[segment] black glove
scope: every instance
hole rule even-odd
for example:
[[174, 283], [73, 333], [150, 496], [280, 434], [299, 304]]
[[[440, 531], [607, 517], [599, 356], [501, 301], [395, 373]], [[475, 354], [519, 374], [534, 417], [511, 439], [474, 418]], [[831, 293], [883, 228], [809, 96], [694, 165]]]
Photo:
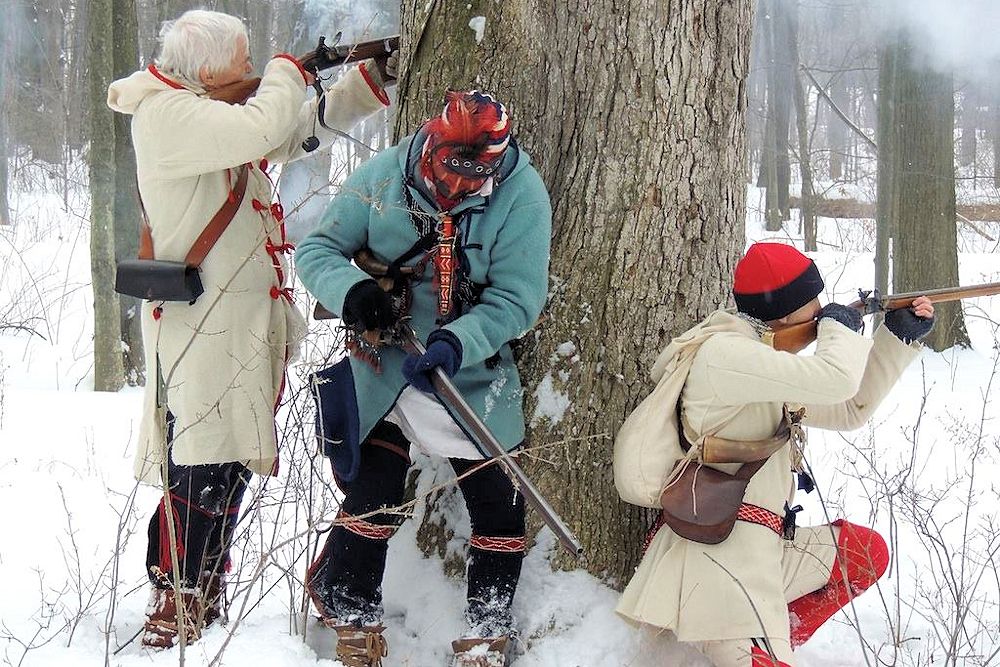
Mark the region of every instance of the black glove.
[[884, 324], [890, 331], [906, 344], [919, 340], [928, 335], [934, 326], [935, 317], [923, 318], [916, 315], [910, 307], [906, 307], [889, 311], [884, 315]]
[[346, 325], [353, 326], [359, 323], [367, 330], [381, 330], [390, 328], [396, 322], [392, 301], [389, 295], [373, 280], [366, 280], [351, 287], [345, 298], [343, 318]]
[[863, 319], [861, 313], [857, 310], [851, 307], [835, 303], [830, 303], [822, 308], [818, 316], [818, 321], [828, 317], [842, 324], [855, 332], [860, 332], [863, 327]]

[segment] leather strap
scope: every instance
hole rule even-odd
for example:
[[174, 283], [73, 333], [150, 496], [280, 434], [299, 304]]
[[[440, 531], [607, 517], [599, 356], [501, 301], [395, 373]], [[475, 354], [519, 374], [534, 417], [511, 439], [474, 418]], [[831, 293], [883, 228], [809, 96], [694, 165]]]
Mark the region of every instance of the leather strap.
[[[198, 269], [235, 216], [243, 201], [247, 186], [249, 169], [244, 164], [239, 171], [236, 183], [233, 189], [227, 196], [223, 204], [206, 226], [193, 244], [185, 258], [185, 265]], [[153, 242], [147, 215], [140, 194], [139, 200], [143, 218], [140, 236], [138, 259], [154, 259]]]
[[[774, 435], [767, 439], [751, 441], [741, 441], [726, 439], [711, 435], [705, 436], [702, 447], [701, 460], [706, 463], [751, 463], [766, 459], [786, 444], [792, 436], [792, 425], [797, 423], [802, 418], [799, 413], [791, 414], [785, 405], [782, 417], [778, 424]], [[680, 400], [676, 406], [680, 444], [684, 452], [690, 451], [692, 444], [686, 437], [683, 421]]]

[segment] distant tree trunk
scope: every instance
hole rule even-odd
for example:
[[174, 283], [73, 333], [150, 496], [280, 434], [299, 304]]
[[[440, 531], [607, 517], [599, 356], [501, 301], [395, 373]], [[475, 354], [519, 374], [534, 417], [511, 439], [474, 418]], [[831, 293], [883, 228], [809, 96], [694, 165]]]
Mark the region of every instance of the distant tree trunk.
[[[957, 234], [954, 153], [954, 96], [953, 77], [921, 65], [908, 36], [902, 34], [887, 48], [895, 50], [895, 79], [890, 86], [895, 109], [895, 132], [890, 135], [898, 155], [897, 166], [901, 168], [892, 175], [892, 219], [896, 230], [894, 260], [894, 285], [897, 290], [906, 291], [958, 284]], [[969, 342], [960, 302], [936, 305], [937, 324], [926, 343], [939, 351], [955, 345], [968, 346]]]
[[331, 179], [332, 153], [330, 148], [324, 148], [313, 157], [296, 161], [283, 166], [278, 186], [279, 194], [287, 216], [286, 225], [290, 240], [294, 243], [303, 238], [318, 226], [331, 195], [330, 183]]
[[10, 134], [8, 127], [8, 115], [14, 107], [13, 100], [15, 93], [15, 82], [16, 78], [12, 76], [13, 55], [16, 44], [12, 20], [5, 20], [0, 29], [0, 225], [11, 225], [8, 191], [9, 171], [8, 162], [10, 152], [9, 148]]
[[796, 114], [796, 127], [798, 144], [801, 185], [800, 211], [804, 241], [804, 249], [808, 252], [817, 251], [817, 223], [815, 211], [813, 182], [808, 131], [808, 107], [804, 89], [798, 70], [800, 61], [799, 48], [799, 11], [798, 0], [790, 0], [793, 2], [786, 13], [787, 27], [786, 31], [788, 56], [792, 65], [794, 98]]
[[[0, 225], [7, 225], [11, 224], [9, 211], [10, 211], [8, 195], [8, 181], [9, 177], [8, 166], [8, 152], [7, 148], [8, 142], [6, 128], [6, 113], [4, 113], [2, 106], [2, 102], [0, 102]], [[5, 83], [7, 79], [1, 79]]]
[[[114, 114], [115, 201], [114, 206], [115, 259], [133, 258], [137, 255], [141, 215], [138, 204], [137, 193], [136, 166], [130, 131], [131, 117], [124, 114]], [[123, 350], [124, 377], [130, 385], [144, 384], [145, 379], [145, 368], [141, 327], [141, 300], [129, 296], [119, 295]], [[138, 68], [138, 26], [134, 0], [112, 0], [114, 11], [114, 78], [127, 76]]]
[[895, 86], [897, 78], [898, 50], [889, 46], [881, 46], [878, 52], [878, 67], [877, 174], [875, 273], [875, 286], [883, 294], [890, 292], [889, 269], [890, 244], [895, 232], [893, 221], [897, 214], [899, 189], [894, 186], [894, 178], [901, 170], [899, 159], [897, 131]]
[[[844, 166], [850, 152], [848, 148], [849, 144], [847, 129], [837, 116], [830, 116], [827, 132], [830, 154], [830, 180], [838, 181], [843, 180], [845, 173]], [[829, 94], [832, 101], [837, 107], [846, 113], [850, 114], [850, 99], [846, 76], [843, 72], [834, 76], [830, 84]]]
[[97, 0], [90, 3], [89, 14], [90, 115], [91, 136], [89, 173], [91, 196], [91, 267], [94, 298], [94, 366], [95, 387], [96, 391], [117, 391], [123, 384], [124, 373], [121, 346], [121, 328], [119, 299], [113, 289], [114, 277], [114, 246], [115, 170], [115, 123], [112, 112], [106, 108], [107, 89], [114, 71], [113, 0]]
[[993, 156], [994, 178], [994, 186], [1000, 190], [1000, 93], [996, 93], [994, 103], [992, 108], [993, 118]]
[[[554, 209], [551, 298], [546, 319], [526, 338], [521, 360], [532, 447], [565, 443], [538, 453], [545, 462], [527, 465], [536, 483], [585, 544], [587, 569], [621, 586], [633, 572], [652, 513], [620, 502], [611, 475], [612, 438], [628, 413], [649, 390], [648, 369], [660, 349], [672, 338], [728, 300], [734, 266], [743, 245], [745, 94], [752, 16], [751, 0], [684, 0], [670, 4], [654, 0], [586, 0], [581, 3], [473, 0], [468, 3], [403, 3], [404, 67], [398, 90], [397, 139], [440, 110], [446, 87], [493, 89], [509, 107], [519, 142], [530, 154], [549, 189]], [[567, 405], [561, 416], [538, 405], [535, 391], [540, 385]], [[481, 44], [468, 23], [476, 16], [486, 17]]]
[[973, 83], [968, 83], [962, 96], [961, 115], [961, 137], [959, 153], [959, 162], [961, 166], [966, 167], [972, 166], [975, 162], [977, 149], [977, 131], [979, 123], [978, 95]]
[[792, 83], [794, 72], [790, 67], [787, 52], [784, 46], [787, 42], [787, 23], [783, 6], [784, 0], [761, 0], [758, 11], [765, 14], [760, 24], [763, 31], [762, 39], [767, 53], [767, 116], [765, 131], [765, 145], [762, 152], [761, 173], [757, 184], [766, 188], [766, 230], [771, 231], [780, 230], [782, 221], [789, 218], [788, 198], [790, 175], [789, 147], [788, 142], [790, 126], [790, 106], [793, 98]]

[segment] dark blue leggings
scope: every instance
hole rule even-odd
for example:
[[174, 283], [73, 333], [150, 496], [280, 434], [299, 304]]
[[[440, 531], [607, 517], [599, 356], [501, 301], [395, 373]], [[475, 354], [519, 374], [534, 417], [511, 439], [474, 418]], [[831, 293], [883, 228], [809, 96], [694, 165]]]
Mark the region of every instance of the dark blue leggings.
[[[515, 491], [508, 477], [494, 463], [458, 482], [471, 518], [473, 538], [469, 551], [466, 617], [473, 632], [479, 636], [498, 636], [512, 629], [510, 608], [521, 570], [525, 521], [523, 496]], [[344, 623], [372, 624], [382, 619], [381, 584], [385, 566], [388, 533], [402, 521], [400, 516], [388, 513], [377, 513], [364, 519], [370, 526], [353, 531], [339, 525], [331, 529], [322, 553], [309, 572], [309, 586], [314, 598], [322, 600], [325, 615]], [[353, 517], [402, 504], [406, 477], [410, 462], [406, 453], [410, 445], [396, 425], [383, 421], [376, 426], [362, 446], [359, 473], [352, 482], [337, 481], [345, 495], [341, 511]], [[458, 477], [483, 462], [458, 459], [449, 460]], [[391, 529], [379, 531], [383, 526]]]

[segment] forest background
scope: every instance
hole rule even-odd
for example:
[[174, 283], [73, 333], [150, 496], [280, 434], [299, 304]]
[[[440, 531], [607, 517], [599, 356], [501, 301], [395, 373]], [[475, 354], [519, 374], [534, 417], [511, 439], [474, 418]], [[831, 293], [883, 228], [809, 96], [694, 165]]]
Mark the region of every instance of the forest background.
[[[511, 109], [517, 133], [551, 189], [555, 214], [551, 292], [545, 320], [520, 347], [533, 454], [529, 471], [586, 546], [586, 560], [571, 563], [541, 533], [520, 598], [526, 664], [646, 664], [666, 656], [698, 662], [666, 638], [635, 634], [610, 613], [614, 598], [636, 563], [651, 513], [618, 502], [610, 477], [611, 440], [621, 421], [650, 388], [646, 369], [669, 338], [727, 302], [733, 266], [747, 242], [778, 238], [810, 252], [828, 278], [827, 299], [851, 300], [860, 288], [894, 292], [1000, 280], [1000, 40], [1000, 8], [985, 0], [770, 0], [511, 2], [433, 0], [427, 3], [288, 1], [1, 0], [0, 7], [0, 499], [5, 507], [0, 548], [0, 646], [7, 664], [129, 664], [145, 660], [130, 638], [140, 623], [144, 511], [154, 490], [134, 486], [128, 473], [144, 376], [136, 304], [110, 290], [114, 259], [135, 256], [139, 216], [127, 119], [110, 113], [104, 104], [106, 84], [152, 62], [159, 24], [193, 6], [205, 6], [244, 17], [258, 69], [273, 52], [305, 53], [322, 34], [353, 42], [401, 32], [403, 69], [391, 108], [330, 150], [273, 172], [294, 239], [308, 233], [349, 170], [438, 110], [446, 87], [494, 89]], [[997, 492], [990, 481], [999, 448], [993, 385], [998, 366], [996, 298], [941, 309], [931, 348], [867, 428], [851, 435], [816, 434], [810, 456], [826, 503], [805, 499], [807, 523], [846, 513], [890, 534], [896, 556], [889, 579], [803, 649], [803, 664], [999, 664], [1000, 658]], [[232, 624], [209, 637], [186, 659], [205, 664], [276, 650], [283, 664], [307, 664], [318, 657], [300, 641], [303, 571], [339, 501], [311, 439], [312, 408], [304, 378], [340, 354], [339, 333], [328, 324], [315, 324], [305, 360], [293, 369], [290, 399], [278, 416], [288, 465], [279, 480], [257, 486], [244, 516]], [[394, 664], [430, 664], [442, 656], [452, 614], [420, 611], [455, 606], [467, 526], [446, 470], [427, 462], [413, 481], [414, 519], [395, 541], [387, 589], [398, 598]]]

